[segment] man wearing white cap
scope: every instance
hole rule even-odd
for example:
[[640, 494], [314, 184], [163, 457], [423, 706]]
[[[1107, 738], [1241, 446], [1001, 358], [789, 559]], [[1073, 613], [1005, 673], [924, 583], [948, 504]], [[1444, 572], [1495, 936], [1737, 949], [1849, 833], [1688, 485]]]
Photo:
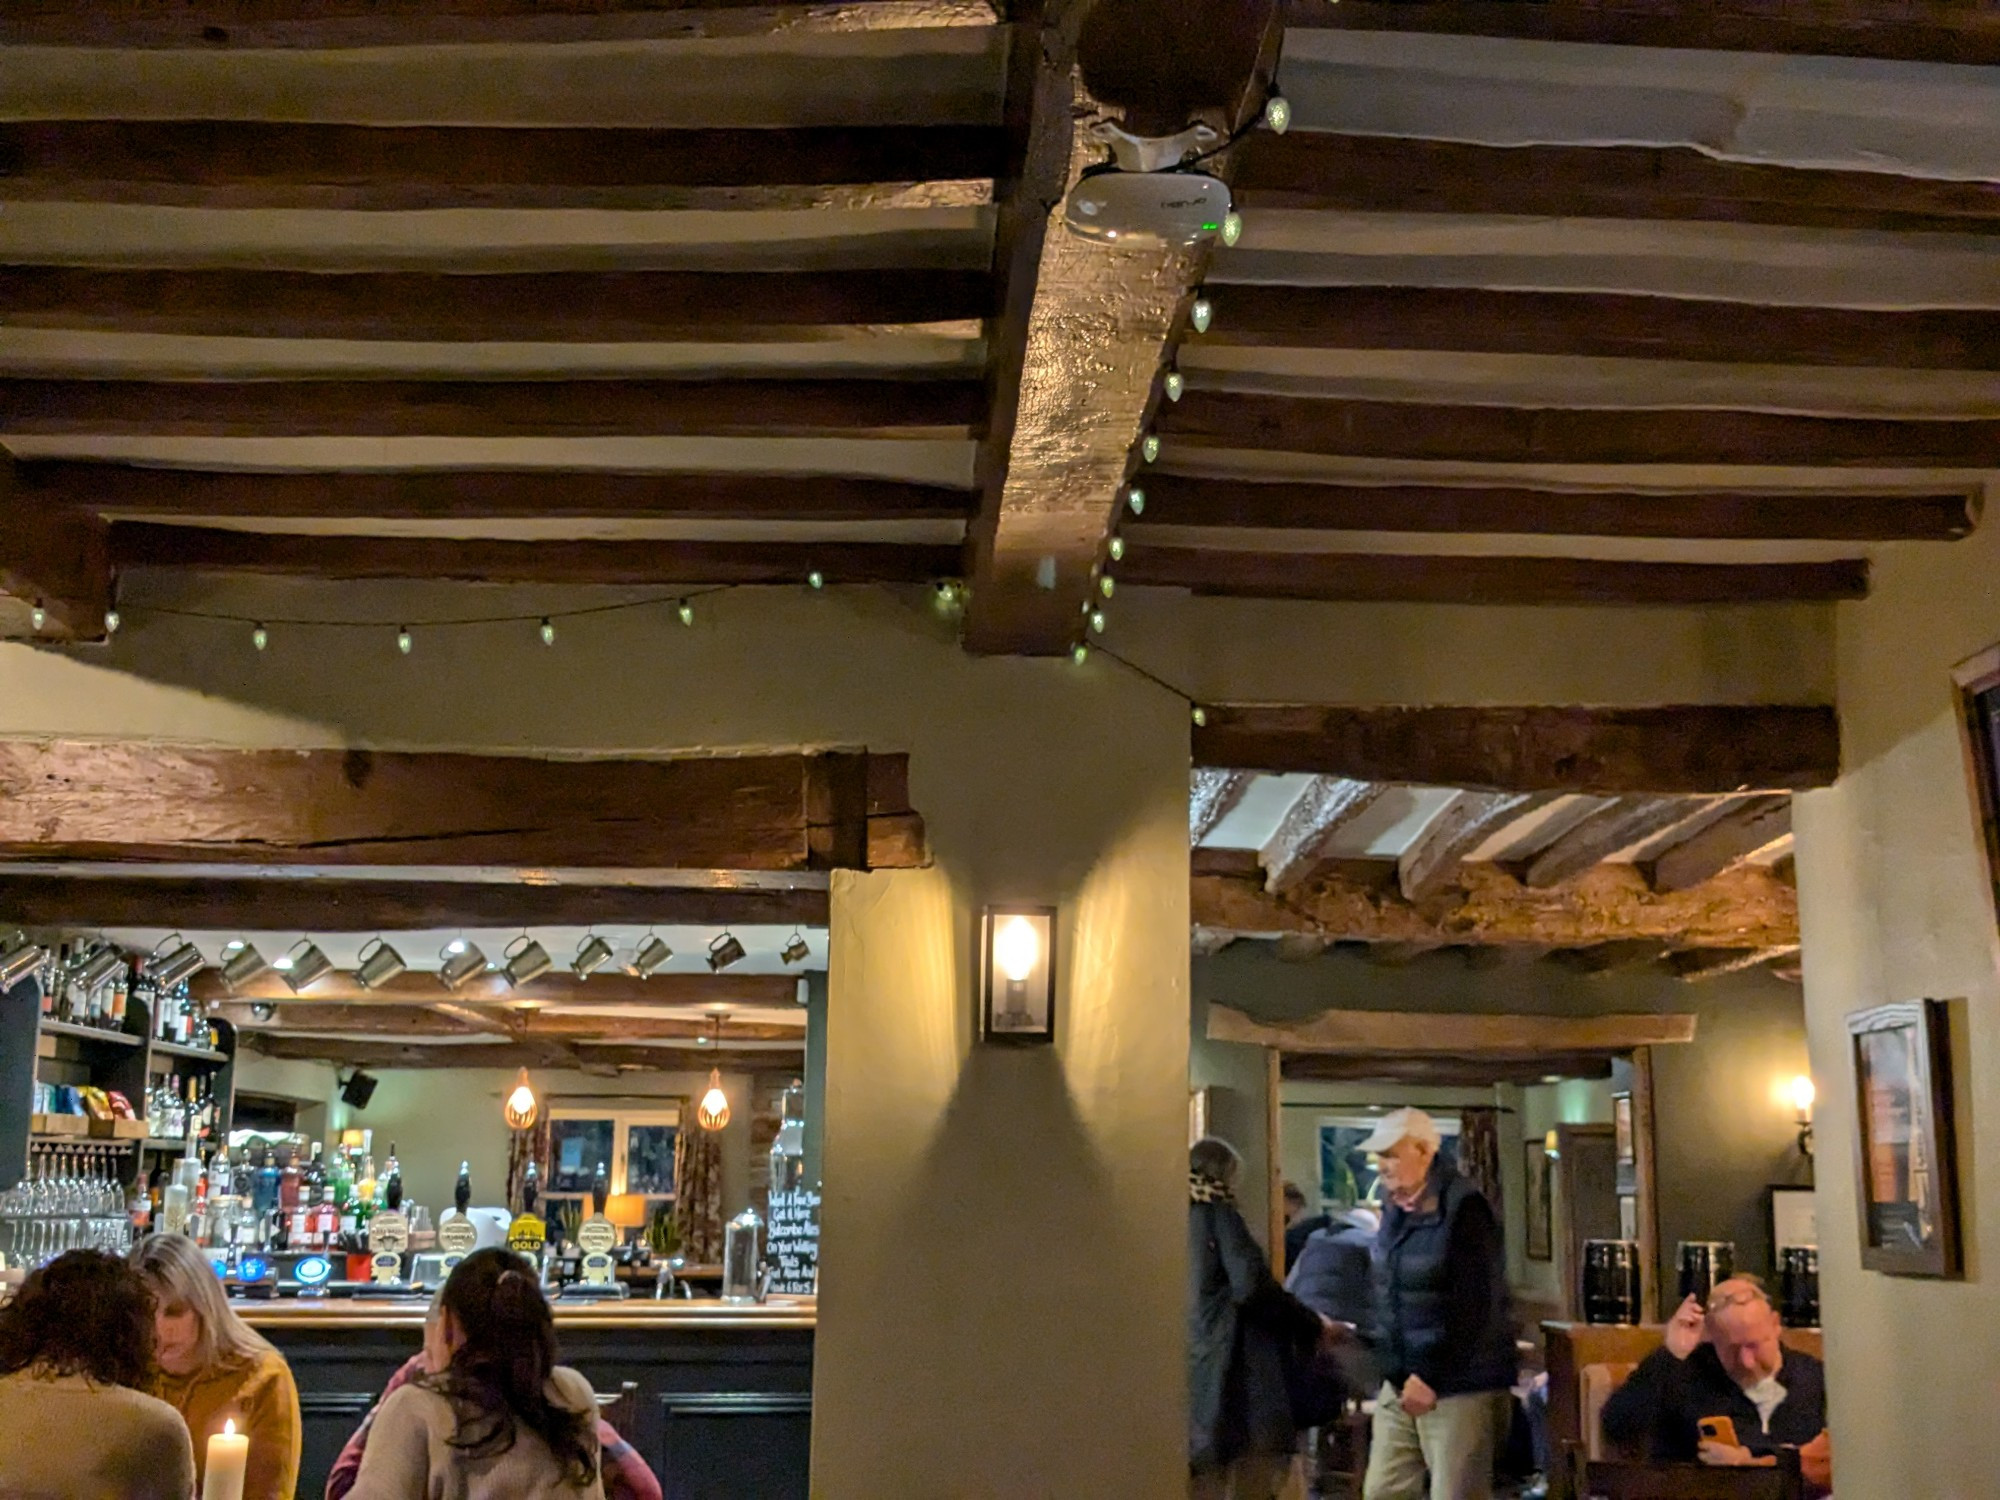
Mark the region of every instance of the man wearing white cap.
[[1438, 1156], [1442, 1137], [1434, 1120], [1422, 1110], [1407, 1107], [1387, 1114], [1361, 1148], [1378, 1157], [1384, 1214], [1375, 1260], [1376, 1357], [1385, 1378], [1377, 1400], [1364, 1500], [1490, 1500], [1496, 1443], [1503, 1430], [1518, 1365], [1508, 1302], [1503, 1235], [1484, 1196]]

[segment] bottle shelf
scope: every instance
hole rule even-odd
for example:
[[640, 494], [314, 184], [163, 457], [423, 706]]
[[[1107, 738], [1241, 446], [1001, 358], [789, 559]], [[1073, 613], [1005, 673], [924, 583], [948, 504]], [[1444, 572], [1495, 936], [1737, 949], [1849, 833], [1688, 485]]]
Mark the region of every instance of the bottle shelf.
[[228, 1053], [206, 1048], [199, 1048], [161, 1040], [153, 1040], [150, 1045], [155, 1053], [186, 1060], [208, 1062], [220, 1064], [231, 1060]]
[[185, 1153], [189, 1142], [184, 1138], [147, 1137], [143, 1143], [145, 1149], [149, 1151], [161, 1151]]
[[144, 1046], [146, 1038], [122, 1032], [107, 1030], [44, 1018], [40, 1023], [41, 1031], [47, 1035], [67, 1037], [83, 1041], [128, 1048]]

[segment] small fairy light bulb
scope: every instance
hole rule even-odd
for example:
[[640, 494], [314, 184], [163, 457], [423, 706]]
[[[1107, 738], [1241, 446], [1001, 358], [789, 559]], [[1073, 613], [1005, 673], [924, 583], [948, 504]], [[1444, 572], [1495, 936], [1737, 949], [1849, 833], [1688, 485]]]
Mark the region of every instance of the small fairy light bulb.
[[1169, 371], [1165, 377], [1163, 385], [1164, 393], [1170, 402], [1179, 402], [1185, 392], [1185, 380], [1179, 371]]
[[539, 623], [539, 635], [543, 645], [551, 647], [555, 644], [557, 633], [554, 623], [549, 617], [544, 617]]
[[48, 621], [47, 611], [41, 602], [37, 601], [31, 609], [30, 618], [32, 629], [39, 634], [44, 630]]
[[1243, 232], [1244, 222], [1241, 214], [1232, 209], [1225, 217], [1222, 223], [1221, 236], [1223, 243], [1226, 247], [1235, 247], [1239, 242]]
[[1151, 463], [1157, 461], [1160, 453], [1160, 441], [1157, 435], [1148, 433], [1142, 441], [1141, 451], [1146, 462]]
[[114, 608], [106, 611], [104, 618], [104, 628], [107, 636], [116, 634], [122, 625], [122, 618], [119, 611]]
[[1074, 664], [1080, 666], [1086, 662], [1089, 654], [1089, 646], [1085, 643], [1080, 641], [1072, 648], [1071, 657]]
[[1197, 333], [1206, 333], [1211, 325], [1214, 311], [1212, 301], [1204, 294], [1194, 300], [1191, 310], [1191, 324]]
[[1191, 712], [1191, 717], [1193, 725], [1198, 728], [1206, 726], [1208, 719], [1205, 709], [1199, 705], [1193, 705]]
[[251, 642], [255, 650], [261, 653], [267, 650], [269, 643], [269, 631], [261, 622], [252, 626]]
[[1146, 504], [1146, 498], [1145, 491], [1138, 487], [1133, 487], [1128, 490], [1127, 499], [1128, 507], [1135, 516], [1143, 515]]
[[1288, 131], [1292, 122], [1292, 110], [1289, 101], [1282, 96], [1274, 94], [1267, 103], [1264, 114], [1264, 121], [1274, 133], [1282, 135]]
[[824, 573], [817, 569], [813, 569], [807, 576], [808, 587], [815, 591], [823, 590], [825, 583]]
[[1103, 634], [1107, 625], [1107, 616], [1102, 609], [1092, 611], [1089, 621], [1091, 631], [1096, 634]]
[[677, 617], [683, 626], [691, 627], [694, 623], [695, 613], [692, 603], [686, 600], [681, 600], [677, 607]]
[[1125, 552], [1125, 543], [1122, 537], [1113, 536], [1110, 541], [1108, 551], [1110, 559], [1115, 562], [1123, 559]]
[[396, 639], [396, 645], [399, 652], [407, 656], [413, 652], [414, 640], [411, 630], [406, 625], [398, 628]]
[[1099, 589], [1104, 598], [1108, 599], [1112, 597], [1115, 592], [1115, 579], [1107, 574], [1099, 579]]

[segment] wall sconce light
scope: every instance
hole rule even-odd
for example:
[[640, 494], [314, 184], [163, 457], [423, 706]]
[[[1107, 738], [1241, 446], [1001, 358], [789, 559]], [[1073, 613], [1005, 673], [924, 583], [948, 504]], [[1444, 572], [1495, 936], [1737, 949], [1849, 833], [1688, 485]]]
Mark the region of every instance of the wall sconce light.
[[1810, 1076], [1802, 1074], [1794, 1077], [1787, 1086], [1787, 1095], [1795, 1112], [1798, 1129], [1797, 1146], [1801, 1154], [1809, 1158], [1814, 1154], [1813, 1129], [1813, 1110], [1816, 1099], [1816, 1087]]
[[1543, 1144], [1544, 1154], [1551, 1161], [1560, 1159], [1560, 1135], [1558, 1130], [1550, 1127], [1545, 1134]]
[[539, 1101], [531, 1085], [527, 1069], [523, 1066], [518, 1072], [516, 1082], [506, 1099], [503, 1108], [504, 1119], [510, 1128], [517, 1131], [525, 1131], [533, 1127], [539, 1115]]
[[988, 906], [982, 924], [982, 1038], [988, 1042], [1050, 1043], [1055, 1036], [1055, 908], [1036, 906]]

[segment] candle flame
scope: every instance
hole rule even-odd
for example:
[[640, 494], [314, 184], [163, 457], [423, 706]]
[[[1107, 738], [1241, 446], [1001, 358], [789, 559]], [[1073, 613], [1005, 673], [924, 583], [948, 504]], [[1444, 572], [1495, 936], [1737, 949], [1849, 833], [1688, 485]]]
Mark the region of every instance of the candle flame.
[[225, 1420], [224, 1435], [229, 1436], [234, 1436], [236, 1431], [233, 1418]]

